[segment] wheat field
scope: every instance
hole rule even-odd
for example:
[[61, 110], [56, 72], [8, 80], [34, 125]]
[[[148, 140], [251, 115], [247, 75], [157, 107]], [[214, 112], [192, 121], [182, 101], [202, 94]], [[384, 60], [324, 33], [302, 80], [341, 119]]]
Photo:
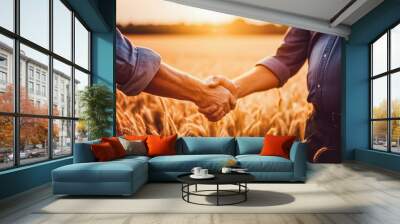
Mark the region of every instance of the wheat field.
[[[253, 94], [239, 100], [235, 109], [218, 122], [209, 122], [202, 114], [197, 112], [197, 108], [193, 103], [164, 98], [142, 93], [136, 96], [127, 97], [121, 92], [117, 90], [117, 128], [118, 134], [129, 134], [138, 135], [147, 134], [168, 135], [176, 133], [180, 136], [263, 136], [267, 133], [279, 135], [295, 135], [303, 140], [306, 121], [312, 112], [312, 105], [307, 102], [306, 69], [306, 65], [281, 88]], [[179, 69], [187, 72], [203, 80], [211, 75], [221, 75], [231, 78], [235, 78], [253, 66], [256, 62], [264, 57], [273, 55], [283, 39], [281, 35], [217, 36], [190, 36], [168, 35], [137, 35], [128, 37], [136, 46], [143, 46], [156, 50], [162, 57], [163, 61]]]

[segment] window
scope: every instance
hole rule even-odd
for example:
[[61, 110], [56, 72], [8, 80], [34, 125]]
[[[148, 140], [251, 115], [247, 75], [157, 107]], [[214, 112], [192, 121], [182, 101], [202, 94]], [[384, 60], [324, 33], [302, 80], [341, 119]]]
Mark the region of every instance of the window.
[[0, 70], [0, 84], [5, 86], [7, 83], [7, 76], [6, 72]]
[[1, 138], [0, 141], [0, 169], [4, 169], [13, 167], [14, 165], [14, 140], [13, 142], [14, 136], [14, 130], [13, 117], [11, 116], [6, 116], [0, 115], [0, 126], [1, 124], [0, 133]]
[[0, 15], [0, 26], [11, 31], [15, 30], [14, 29], [14, 9], [14, 0], [1, 0]]
[[72, 34], [72, 25], [71, 21], [72, 17], [72, 12], [59, 0], [53, 0], [53, 14], [54, 16], [53, 21], [54, 25], [53, 32], [53, 38], [54, 52], [67, 59], [71, 60], [72, 37], [71, 32]]
[[85, 87], [89, 86], [89, 74], [87, 74], [78, 70], [76, 70], [75, 73], [75, 95], [74, 93], [75, 99], [75, 117], [79, 117], [81, 112], [80, 103], [80, 97], [81, 93], [85, 88]]
[[71, 120], [64, 120], [56, 119], [58, 120], [53, 120], [53, 144], [54, 148], [53, 153], [53, 157], [59, 157], [67, 155], [70, 155], [72, 152], [72, 124]]
[[[53, 68], [53, 89], [54, 93], [53, 98], [53, 114], [60, 114], [62, 106], [66, 107], [65, 114], [61, 112], [62, 116], [65, 116], [72, 117], [72, 109], [70, 106], [72, 103], [72, 91], [69, 89], [65, 89], [64, 84], [68, 83], [72, 84], [72, 67], [61, 62], [55, 59], [53, 61], [54, 70]], [[66, 104], [64, 97], [68, 96], [71, 101]], [[57, 100], [60, 98], [61, 102]]]
[[7, 67], [8, 62], [7, 57], [5, 54], [0, 53], [0, 90], [1, 92], [5, 92], [6, 91], [6, 87], [8, 83], [7, 74], [8, 65]]
[[[0, 92], [0, 112], [7, 113], [12, 113], [14, 110], [14, 73], [12, 63], [14, 55], [13, 50], [14, 52], [14, 40], [0, 33]], [[3, 8], [0, 9], [0, 14], [2, 13]], [[2, 15], [0, 15], [0, 20], [2, 20]], [[0, 162], [1, 165], [1, 159]]]
[[89, 33], [79, 20], [75, 17], [75, 60], [76, 64], [77, 64], [83, 68], [88, 69], [89, 69]]
[[[85, 25], [66, 2], [61, 0], [1, 0], [0, 15], [0, 153], [0, 170], [8, 169], [61, 157], [72, 155], [73, 145], [77, 138], [85, 140], [87, 131], [84, 123], [79, 122], [79, 109], [74, 107], [79, 99], [76, 95], [86, 86], [90, 85], [91, 72], [90, 67], [90, 32]], [[6, 83], [7, 87], [2, 89], [1, 83]], [[19, 90], [19, 95], [13, 92]], [[20, 22], [14, 24], [14, 20]], [[14, 95], [20, 97], [14, 99]]]
[[382, 35], [370, 45], [371, 59], [371, 79], [370, 83], [371, 87], [371, 149], [395, 153], [400, 153], [400, 88], [399, 90], [400, 82], [400, 24], [390, 29]]
[[29, 72], [28, 70], [29, 79], [32, 80], [34, 79], [34, 74], [33, 67], [31, 66], [29, 66]]
[[36, 84], [36, 95], [40, 95], [40, 84]]
[[39, 81], [40, 81], [40, 70], [38, 69], [36, 69], [36, 80]]
[[42, 96], [46, 97], [46, 86], [42, 85], [42, 91], [41, 92]]
[[0, 54], [0, 67], [3, 68], [7, 68], [7, 56], [3, 54]]
[[[75, 73], [75, 84], [74, 82], [75, 90], [74, 96], [75, 98], [75, 117], [79, 117], [81, 113], [80, 100], [80, 94], [85, 88], [85, 87], [89, 86], [89, 74], [76, 70]], [[86, 123], [81, 121], [76, 122], [75, 140], [76, 142], [85, 141], [88, 139], [88, 133], [86, 125]]]
[[36, 1], [28, 0], [20, 0], [20, 35], [25, 38], [47, 49], [49, 48], [49, 13], [45, 13], [49, 11], [49, 0], [34, 0]]
[[[20, 120], [20, 124], [19, 128], [20, 132], [19, 147], [19, 158], [22, 165], [41, 161], [49, 159], [49, 153], [48, 130], [48, 120], [43, 118], [22, 117]], [[37, 104], [41, 104], [38, 101]]]
[[29, 81], [28, 84], [28, 92], [29, 94], [33, 94], [34, 92], [34, 85], [32, 81]]

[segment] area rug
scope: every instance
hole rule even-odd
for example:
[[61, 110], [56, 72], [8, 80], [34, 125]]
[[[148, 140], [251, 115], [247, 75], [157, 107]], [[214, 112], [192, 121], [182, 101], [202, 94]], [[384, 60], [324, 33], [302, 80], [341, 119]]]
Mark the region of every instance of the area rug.
[[[237, 205], [221, 206], [209, 206], [190, 204], [182, 200], [181, 195], [181, 185], [174, 183], [151, 183], [146, 185], [132, 197], [74, 197], [68, 196], [58, 197], [53, 201], [40, 208], [36, 213], [77, 214], [92, 214], [105, 213], [109, 214], [142, 213], [360, 213], [360, 206], [347, 202], [333, 193], [318, 185], [314, 184], [283, 184], [279, 183], [267, 184], [249, 184], [249, 191], [247, 201]], [[206, 203], [211, 204], [215, 203], [215, 197], [211, 196], [205, 197], [200, 197], [194, 196], [190, 199], [198, 203]], [[222, 202], [228, 203], [241, 198], [229, 197], [225, 197]], [[199, 186], [199, 190], [205, 190], [215, 188], [215, 186]]]

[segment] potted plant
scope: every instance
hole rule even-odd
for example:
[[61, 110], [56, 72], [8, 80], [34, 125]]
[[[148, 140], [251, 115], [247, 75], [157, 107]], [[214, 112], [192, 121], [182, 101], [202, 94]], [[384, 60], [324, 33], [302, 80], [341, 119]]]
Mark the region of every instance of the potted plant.
[[88, 134], [88, 138], [91, 140], [100, 138], [110, 136], [109, 130], [112, 125], [113, 107], [113, 94], [107, 86], [100, 84], [96, 84], [85, 88], [80, 94], [80, 98], [79, 105], [82, 110], [81, 119], [84, 121], [79, 124], [84, 124], [87, 128]]

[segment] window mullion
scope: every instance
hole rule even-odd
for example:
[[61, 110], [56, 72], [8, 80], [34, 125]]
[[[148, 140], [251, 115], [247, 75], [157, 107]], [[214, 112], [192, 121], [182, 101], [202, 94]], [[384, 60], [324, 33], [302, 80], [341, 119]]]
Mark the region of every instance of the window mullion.
[[369, 54], [369, 58], [370, 63], [369, 70], [369, 76], [370, 76], [369, 80], [370, 84], [369, 98], [369, 108], [370, 112], [369, 117], [370, 117], [369, 128], [370, 133], [369, 136], [370, 140], [369, 138], [370, 149], [373, 149], [373, 143], [374, 139], [373, 132], [373, 120], [372, 122], [373, 116], [373, 79], [371, 78], [373, 75], [373, 65], [372, 61], [373, 53], [373, 48], [371, 44], [369, 47], [370, 56]]
[[[71, 34], [72, 36], [71, 40], [72, 42], [72, 46], [71, 53], [73, 66], [70, 68], [72, 69], [71, 74], [71, 89], [72, 93], [71, 97], [72, 102], [71, 109], [71, 117], [75, 118], [75, 19], [74, 21], [75, 16], [75, 12], [73, 10], [72, 12], [71, 20], [72, 26], [72, 30]], [[71, 145], [72, 155], [74, 154], [75, 136], [75, 130], [76, 122], [77, 121], [73, 120], [71, 126], [72, 126], [71, 135]]]
[[[50, 117], [48, 120], [48, 145], [49, 159], [53, 159], [53, 121], [52, 117], [53, 113], [53, 92], [52, 94], [53, 86], [53, 59], [52, 55], [49, 55], [49, 61], [48, 82], [48, 101], [49, 107], [48, 112]], [[53, 52], [53, 0], [49, 0], [49, 48], [50, 52]]]
[[[19, 106], [20, 96], [20, 46], [19, 39], [15, 37], [14, 42], [14, 69], [13, 67], [14, 73], [14, 112], [19, 114], [20, 110], [20, 104]], [[20, 155], [19, 151], [20, 147], [20, 120], [18, 116], [14, 116], [14, 127], [13, 131], [14, 131], [13, 135], [14, 143], [14, 165], [19, 167], [20, 163]], [[19, 30], [20, 20], [19, 14], [20, 10], [20, 0], [14, 0], [14, 29], [17, 35], [19, 35], [20, 29]]]
[[[388, 74], [387, 77], [387, 86], [388, 84], [387, 91], [388, 89], [387, 96], [388, 100], [387, 101], [388, 118], [390, 118], [392, 117], [391, 104], [391, 74]], [[392, 121], [391, 120], [387, 122], [387, 126], [388, 146], [387, 151], [390, 152], [391, 152], [391, 147], [392, 143], [391, 136]], [[387, 33], [387, 71], [391, 70], [390, 69], [390, 29]]]

